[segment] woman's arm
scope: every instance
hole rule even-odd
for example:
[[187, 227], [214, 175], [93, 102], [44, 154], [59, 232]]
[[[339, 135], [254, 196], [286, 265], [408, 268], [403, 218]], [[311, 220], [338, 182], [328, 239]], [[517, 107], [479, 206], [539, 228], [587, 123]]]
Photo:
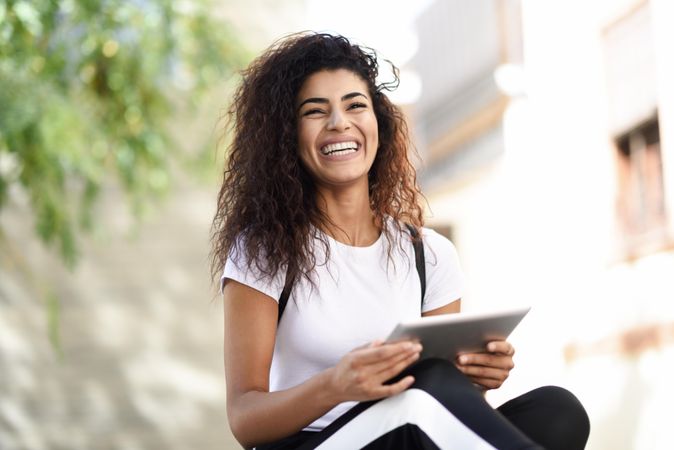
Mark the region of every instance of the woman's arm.
[[344, 356], [337, 365], [324, 371], [295, 387], [286, 390], [269, 393], [269, 375], [275, 339], [278, 305], [275, 300], [256, 290], [232, 280], [227, 280], [223, 292], [224, 298], [225, 334], [224, 345], [228, 419], [233, 433], [239, 442], [246, 447], [280, 439], [299, 431], [338, 404], [350, 400], [363, 401], [392, 396], [408, 388], [414, 381], [411, 375], [391, 385], [384, 385], [385, 381], [398, 374], [418, 358], [422, 346], [408, 342], [390, 344], [374, 343], [364, 348], [357, 349]]
[[461, 300], [460, 298], [456, 300], [439, 308], [429, 311], [423, 312], [422, 315], [423, 317], [436, 315], [445, 314], [459, 313], [461, 306]]

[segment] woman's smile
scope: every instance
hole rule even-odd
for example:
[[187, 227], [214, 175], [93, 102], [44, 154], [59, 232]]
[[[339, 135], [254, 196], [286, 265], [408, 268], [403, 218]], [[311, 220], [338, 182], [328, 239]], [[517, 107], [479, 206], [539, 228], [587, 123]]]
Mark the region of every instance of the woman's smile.
[[327, 144], [320, 149], [321, 153], [325, 156], [342, 156], [352, 154], [358, 151], [359, 145], [356, 141], [346, 141], [342, 142]]

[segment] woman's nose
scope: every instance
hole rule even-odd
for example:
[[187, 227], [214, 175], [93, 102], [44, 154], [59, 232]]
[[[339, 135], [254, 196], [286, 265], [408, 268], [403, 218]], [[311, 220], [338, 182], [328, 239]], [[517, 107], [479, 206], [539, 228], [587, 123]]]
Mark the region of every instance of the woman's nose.
[[348, 120], [343, 111], [335, 109], [331, 113], [329, 118], [328, 127], [329, 130], [338, 130], [336, 131], [344, 130], [349, 128], [349, 124]]

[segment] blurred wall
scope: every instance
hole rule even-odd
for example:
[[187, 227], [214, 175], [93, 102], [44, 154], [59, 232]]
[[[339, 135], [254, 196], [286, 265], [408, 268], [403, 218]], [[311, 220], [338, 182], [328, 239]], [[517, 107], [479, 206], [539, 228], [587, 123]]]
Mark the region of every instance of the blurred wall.
[[[430, 223], [449, 234], [457, 246], [470, 284], [465, 309], [495, 309], [518, 305], [533, 305], [533, 310], [511, 337], [518, 350], [515, 370], [503, 388], [488, 395], [494, 405], [535, 386], [552, 383], [572, 389], [586, 406], [593, 426], [588, 449], [657, 449], [674, 447], [674, 439], [668, 433], [667, 408], [674, 399], [674, 391], [666, 375], [674, 365], [674, 228], [671, 213], [674, 209], [674, 123], [673, 66], [674, 60], [673, 5], [666, 1], [492, 1], [437, 1], [419, 18], [420, 51], [415, 62], [424, 86], [415, 121], [426, 165], [420, 178], [431, 209]], [[657, 148], [661, 162], [650, 158]]]
[[[2, 214], [2, 225], [6, 233], [0, 264], [0, 447], [4, 449], [178, 449], [236, 448], [227, 428], [221, 349], [221, 305], [214, 299], [207, 273], [208, 231], [212, 207], [211, 196], [202, 190], [185, 187], [138, 229], [132, 223], [117, 191], [106, 192], [99, 218], [106, 224], [96, 237], [85, 239], [82, 262], [71, 274], [33, 238], [31, 221], [19, 199]], [[61, 358], [47, 338], [47, 308], [44, 301], [51, 291], [59, 300], [59, 329]]]
[[[0, 216], [0, 228], [5, 233], [0, 242], [0, 448], [4, 450], [77, 450], [228, 449], [241, 448], [232, 436], [227, 422], [222, 347], [222, 306], [208, 276], [209, 232], [220, 176], [204, 184], [176, 166], [173, 190], [163, 202], [149, 206], [150, 216], [138, 223], [131, 217], [124, 194], [111, 183], [96, 206], [98, 225], [93, 235], [81, 235], [82, 255], [80, 264], [70, 273], [57, 257], [38, 242], [24, 192], [13, 191]], [[302, 16], [302, 1], [280, 3], [266, 0], [221, 3], [213, 13], [229, 20], [252, 52], [256, 53], [281, 35], [297, 28]], [[214, 147], [222, 124], [218, 120], [227, 104], [227, 87], [222, 84], [194, 112], [177, 108], [171, 125], [177, 142], [189, 151], [209, 135]], [[59, 349], [52, 346], [48, 337], [50, 310], [45, 304], [48, 298], [57, 298]], [[223, 157], [223, 148], [213, 158], [214, 167]]]

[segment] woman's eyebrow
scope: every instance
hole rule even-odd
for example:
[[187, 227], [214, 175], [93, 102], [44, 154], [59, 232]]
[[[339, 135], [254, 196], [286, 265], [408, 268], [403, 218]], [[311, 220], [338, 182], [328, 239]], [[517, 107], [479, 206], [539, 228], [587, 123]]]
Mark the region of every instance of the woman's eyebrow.
[[341, 100], [344, 101], [351, 99], [355, 97], [361, 96], [367, 99], [367, 96], [359, 92], [353, 92], [348, 94], [347, 94], [342, 97]]
[[[299, 110], [304, 104], [310, 103], [315, 103], [326, 104], [330, 101], [326, 98], [314, 97], [303, 100], [298, 107]], [[356, 97], [361, 96], [367, 99], [367, 96], [359, 92], [351, 92], [341, 97], [341, 101], [345, 101]]]

